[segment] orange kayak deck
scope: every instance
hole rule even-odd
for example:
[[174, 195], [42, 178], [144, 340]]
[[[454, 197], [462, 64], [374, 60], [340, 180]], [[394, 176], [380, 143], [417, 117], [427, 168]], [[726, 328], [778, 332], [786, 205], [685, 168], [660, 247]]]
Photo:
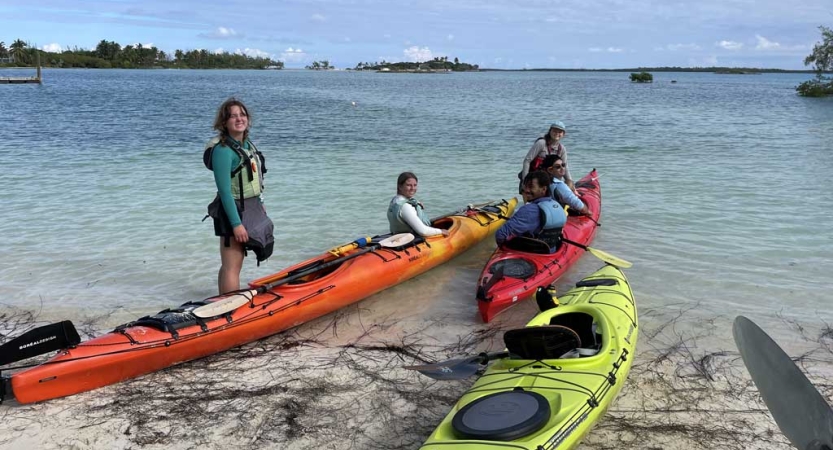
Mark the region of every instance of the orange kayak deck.
[[[496, 231], [514, 211], [517, 200], [512, 198], [470, 208], [434, 220], [433, 226], [450, 230], [448, 237], [417, 238], [409, 244], [396, 248], [375, 247], [354, 249], [338, 257], [328, 252], [251, 283], [252, 288], [285, 282], [264, 292], [242, 291], [236, 295], [248, 295], [247, 302], [229, 302], [228, 295], [184, 304], [118, 327], [113, 331], [64, 350], [43, 364], [4, 377], [7, 398], [13, 396], [20, 403], [31, 403], [70, 395], [94, 389], [153, 372], [176, 364], [210, 355], [281, 332], [337, 310], [425, 272], [462, 253]], [[220, 300], [237, 308], [212, 317], [200, 317], [193, 310], [203, 307], [200, 311], [213, 310], [204, 306]]]

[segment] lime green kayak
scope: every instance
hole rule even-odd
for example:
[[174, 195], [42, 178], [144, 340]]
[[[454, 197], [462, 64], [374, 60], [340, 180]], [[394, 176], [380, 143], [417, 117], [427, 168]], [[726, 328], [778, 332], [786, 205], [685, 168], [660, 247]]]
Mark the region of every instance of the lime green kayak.
[[[546, 450], [575, 448], [594, 425], [598, 422], [620, 391], [629, 372], [634, 356], [638, 333], [636, 309], [630, 285], [621, 271], [613, 266], [606, 266], [581, 281], [573, 289], [559, 297], [560, 305], [543, 311], [530, 321], [525, 328], [507, 331], [504, 337], [508, 353], [491, 355], [496, 360], [454, 407], [421, 448], [426, 450], [449, 449], [469, 450], [478, 449], [513, 449]], [[538, 293], [539, 304], [546, 308], [548, 299], [545, 291]]]

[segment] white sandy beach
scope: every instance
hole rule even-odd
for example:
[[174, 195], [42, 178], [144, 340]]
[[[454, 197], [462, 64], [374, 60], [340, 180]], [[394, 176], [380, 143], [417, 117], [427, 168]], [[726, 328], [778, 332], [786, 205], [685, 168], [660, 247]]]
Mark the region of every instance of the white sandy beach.
[[[442, 270], [434, 277], [421, 277], [295, 330], [208, 358], [90, 392], [33, 405], [19, 405], [12, 401], [0, 406], [0, 447], [7, 449], [124, 448], [170, 449], [215, 448], [348, 449], [417, 449], [472, 381], [438, 382], [401, 368], [420, 359], [432, 361], [501, 347], [502, 330], [520, 325], [535, 312], [534, 302], [527, 302], [512, 309], [488, 326], [476, 320], [476, 308], [465, 304], [470, 286], [460, 285], [447, 290], [456, 274], [474, 268], [477, 255], [468, 255], [451, 270]], [[772, 421], [749, 378], [731, 339], [731, 317], [715, 317], [709, 321], [679, 307], [670, 306], [657, 310], [641, 308], [639, 345], [633, 369], [619, 398], [580, 448], [679, 449], [786, 449], [791, 447]], [[827, 396], [833, 365], [829, 328], [819, 321], [798, 324], [785, 319], [769, 332], [793, 355], [802, 355], [801, 364]], [[412, 292], [421, 290], [432, 294], [447, 288], [446, 298], [434, 303], [413, 302]]]

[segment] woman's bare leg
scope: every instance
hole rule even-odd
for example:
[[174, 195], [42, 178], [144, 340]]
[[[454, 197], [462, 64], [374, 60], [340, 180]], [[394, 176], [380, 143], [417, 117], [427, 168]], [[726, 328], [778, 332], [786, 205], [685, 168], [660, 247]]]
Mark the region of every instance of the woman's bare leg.
[[244, 258], [244, 251], [242, 245], [234, 240], [234, 238], [230, 238], [230, 246], [225, 247], [225, 237], [220, 237], [220, 244], [221, 266], [218, 275], [218, 284], [220, 295], [240, 289], [240, 275]]

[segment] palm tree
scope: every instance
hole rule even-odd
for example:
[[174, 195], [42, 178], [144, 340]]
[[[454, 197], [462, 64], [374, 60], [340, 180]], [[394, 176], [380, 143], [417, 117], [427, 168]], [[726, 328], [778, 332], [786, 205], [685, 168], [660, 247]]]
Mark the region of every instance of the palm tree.
[[5, 46], [5, 43], [2, 41], [0, 41], [0, 58], [7, 58], [8, 56], [8, 50]]
[[26, 50], [27, 44], [20, 39], [16, 39], [10, 46], [11, 54], [15, 61], [20, 62], [26, 62], [28, 54]]

